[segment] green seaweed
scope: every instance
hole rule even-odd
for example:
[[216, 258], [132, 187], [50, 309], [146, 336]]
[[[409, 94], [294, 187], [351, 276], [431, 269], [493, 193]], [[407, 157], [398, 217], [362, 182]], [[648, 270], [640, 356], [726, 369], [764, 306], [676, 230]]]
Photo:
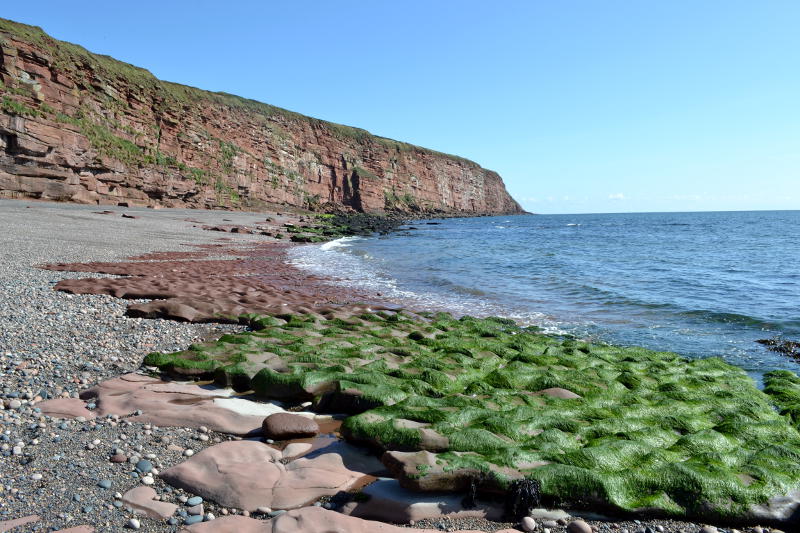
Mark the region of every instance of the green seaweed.
[[[789, 371], [768, 373], [764, 392], [758, 390], [745, 372], [717, 358], [687, 360], [673, 353], [588, 343], [573, 339], [543, 335], [504, 319], [455, 318], [445, 313], [383, 312], [341, 318], [296, 314], [245, 318], [259, 330], [232, 335], [173, 354], [150, 354], [144, 362], [171, 371], [212, 369], [220, 382], [252, 387], [259, 396], [297, 400], [312, 399], [319, 408], [351, 413], [342, 426], [345, 436], [389, 450], [434, 450], [438, 464], [444, 471], [463, 470], [485, 472], [499, 487], [508, 487], [516, 473], [540, 482], [542, 497], [558, 504], [601, 505], [624, 511], [646, 510], [672, 516], [698, 515], [734, 517], [749, 507], [787, 493], [800, 486], [800, 434], [796, 428], [800, 411], [800, 379]], [[547, 391], [556, 387], [579, 395], [563, 398]], [[412, 477], [416, 478], [429, 474], [425, 468]]]

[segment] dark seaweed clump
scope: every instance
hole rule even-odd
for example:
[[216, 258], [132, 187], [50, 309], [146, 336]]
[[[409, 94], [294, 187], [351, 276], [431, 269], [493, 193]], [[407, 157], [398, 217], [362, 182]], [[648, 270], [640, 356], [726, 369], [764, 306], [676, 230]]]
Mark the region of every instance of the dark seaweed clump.
[[780, 338], [772, 338], [770, 339], [758, 339], [756, 342], [765, 346], [772, 351], [800, 360], [800, 342], [788, 340]]

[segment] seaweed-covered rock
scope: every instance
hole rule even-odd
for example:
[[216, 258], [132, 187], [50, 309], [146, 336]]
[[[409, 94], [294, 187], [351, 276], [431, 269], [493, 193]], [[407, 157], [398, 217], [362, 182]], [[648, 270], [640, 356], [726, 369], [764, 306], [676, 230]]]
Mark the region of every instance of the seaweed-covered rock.
[[420, 490], [457, 489], [505, 491], [522, 477], [535, 482], [543, 504], [566, 504], [610, 511], [742, 520], [769, 515], [768, 522], [785, 523], [793, 518], [793, 494], [800, 486], [800, 434], [792, 422], [800, 412], [800, 379], [790, 373], [768, 373], [765, 392], [759, 391], [745, 372], [716, 358], [688, 360], [673, 353], [589, 343], [539, 334], [503, 319], [454, 318], [450, 315], [383, 311], [330, 318], [316, 314], [294, 314], [260, 318], [263, 330], [230, 336], [174, 354], [160, 354], [148, 362], [166, 369], [173, 365], [203, 365], [225, 374], [274, 355], [284, 366], [264, 366], [250, 381], [257, 394], [266, 397], [314, 400], [317, 409], [336, 405], [353, 414], [343, 422], [342, 432], [350, 441], [363, 442], [389, 452], [383, 457], [405, 486]]

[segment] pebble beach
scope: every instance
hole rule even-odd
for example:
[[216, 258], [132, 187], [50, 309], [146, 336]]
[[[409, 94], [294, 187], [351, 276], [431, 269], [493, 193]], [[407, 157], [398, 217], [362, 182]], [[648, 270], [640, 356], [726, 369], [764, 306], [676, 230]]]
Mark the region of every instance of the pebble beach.
[[[131, 318], [125, 315], [129, 301], [105, 295], [74, 295], [52, 289], [61, 279], [86, 278], [86, 274], [37, 269], [45, 263], [115, 261], [152, 252], [192, 251], [189, 245], [219, 244], [220, 234], [202, 229], [202, 225], [245, 225], [264, 215], [236, 212], [188, 210], [155, 210], [115, 207], [104, 213], [95, 207], [0, 199], [0, 220], [4, 228], [0, 249], [0, 455], [0, 531], [121, 531], [135, 528], [144, 531], [177, 531], [192, 524], [208, 525], [201, 531], [213, 531], [213, 521], [232, 515], [270, 520], [284, 513], [267, 508], [248, 511], [210, 501], [165, 482], [159, 474], [216, 444], [242, 439], [204, 426], [167, 427], [115, 415], [67, 418], [44, 415], [38, 405], [45, 400], [78, 398], [80, 393], [104, 381], [142, 371], [142, 360], [148, 353], [181, 351], [191, 344], [245, 329], [235, 324], [195, 324], [159, 319]], [[567, 511], [526, 517], [521, 523], [492, 522], [481, 518], [428, 518], [400, 525], [439, 531], [539, 531], [543, 533], [609, 531], [628, 533], [722, 533], [739, 531], [729, 527], [668, 520], [615, 520], [587, 514], [579, 521]], [[129, 492], [140, 487], [150, 488], [145, 499], [175, 505], [175, 511], [159, 521], [136, 511]], [[264, 242], [265, 236], [227, 233], [223, 237], [229, 245]], [[330, 498], [320, 498], [313, 506], [336, 509]], [[742, 531], [779, 533], [777, 529], [754, 527]], [[90, 399], [85, 408], [94, 409]]]

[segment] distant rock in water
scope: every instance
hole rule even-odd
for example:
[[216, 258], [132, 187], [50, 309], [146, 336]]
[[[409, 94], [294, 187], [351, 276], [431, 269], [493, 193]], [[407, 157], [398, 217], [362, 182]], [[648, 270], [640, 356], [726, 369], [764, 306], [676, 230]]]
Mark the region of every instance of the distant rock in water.
[[758, 339], [756, 342], [765, 346], [770, 350], [796, 359], [800, 359], [800, 342], [787, 340], [779, 338], [774, 338], [770, 339]]
[[510, 197], [499, 175], [466, 159], [373, 135], [365, 130], [324, 121], [225, 93], [214, 93], [157, 79], [151, 72], [49, 37], [40, 28], [0, 19], [0, 87], [3, 97], [0, 107], [0, 195], [120, 206], [215, 207], [258, 209], [268, 203], [318, 210], [342, 210], [373, 213], [458, 214], [522, 213], [521, 207]]

